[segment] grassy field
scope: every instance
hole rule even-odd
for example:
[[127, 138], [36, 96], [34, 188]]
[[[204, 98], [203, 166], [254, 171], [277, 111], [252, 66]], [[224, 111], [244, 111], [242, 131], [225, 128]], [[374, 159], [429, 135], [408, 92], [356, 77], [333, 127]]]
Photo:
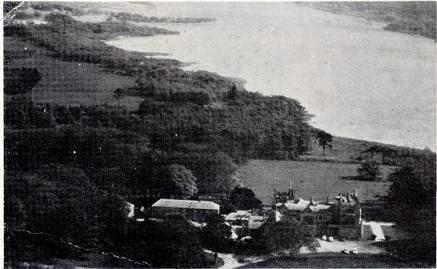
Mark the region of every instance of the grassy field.
[[[84, 105], [118, 105], [118, 101], [113, 96], [114, 91], [119, 87], [126, 87], [134, 85], [134, 78], [107, 73], [101, 68], [95, 64], [91, 64], [74, 62], [65, 62], [50, 56], [50, 52], [26, 42], [9, 37], [4, 37], [4, 51], [5, 55], [4, 68], [37, 68], [42, 75], [42, 79], [35, 87], [30, 94], [34, 102], [39, 103], [48, 103], [71, 106]], [[129, 110], [136, 110], [142, 99], [135, 97], [126, 97], [120, 100], [120, 105]]]
[[357, 157], [361, 155], [362, 151], [367, 149], [372, 146], [383, 146], [391, 149], [398, 150], [409, 150], [405, 147], [392, 145], [369, 141], [334, 136], [331, 143], [332, 148], [326, 147], [325, 156], [323, 154], [323, 148], [318, 144], [318, 140], [316, 138], [312, 138], [310, 145], [310, 150], [300, 157], [302, 159], [320, 159], [329, 161], [342, 162], [353, 162], [358, 163]]
[[262, 262], [247, 265], [243, 268], [406, 268], [417, 267], [417, 265], [415, 264], [404, 262], [397, 260], [392, 257], [384, 255], [365, 254], [353, 255], [343, 255], [336, 253], [325, 253], [321, 254], [314, 254], [304, 255], [294, 258], [280, 258]]
[[388, 174], [392, 172], [395, 168], [390, 166], [380, 166], [383, 180], [379, 182], [371, 182], [351, 180], [345, 180], [341, 178], [356, 175], [356, 171], [358, 164], [314, 162], [280, 161], [256, 160], [251, 160], [246, 165], [242, 166], [237, 170], [242, 183], [253, 190], [258, 198], [262, 200], [263, 204], [271, 205], [273, 189], [280, 191], [284, 191], [288, 189], [291, 180], [298, 197], [309, 199], [312, 196], [320, 200], [325, 201], [328, 194], [332, 196], [342, 192], [352, 191], [356, 188], [361, 201], [369, 201], [374, 200], [381, 195], [385, 195], [390, 185], [386, 180]]
[[356, 158], [360, 155], [361, 151], [374, 144], [377, 144], [372, 142], [361, 140], [352, 139], [334, 136], [332, 143], [332, 148], [326, 148], [325, 152], [325, 156], [323, 156], [323, 151], [322, 147], [318, 144], [318, 140], [314, 138], [311, 141], [311, 149], [301, 157], [304, 159], [307, 157], [318, 157], [336, 161], [345, 162], [356, 162]]

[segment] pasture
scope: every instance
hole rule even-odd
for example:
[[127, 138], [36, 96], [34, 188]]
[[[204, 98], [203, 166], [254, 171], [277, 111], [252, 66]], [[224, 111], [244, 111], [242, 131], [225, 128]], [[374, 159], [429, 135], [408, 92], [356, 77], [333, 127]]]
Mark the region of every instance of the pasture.
[[266, 205], [270, 205], [272, 201], [273, 190], [282, 191], [288, 190], [291, 181], [293, 184], [297, 197], [308, 199], [312, 196], [317, 200], [325, 201], [328, 194], [332, 197], [340, 192], [345, 192], [357, 189], [359, 197], [361, 201], [370, 201], [375, 200], [380, 196], [385, 195], [391, 183], [386, 181], [387, 177], [396, 168], [392, 166], [380, 166], [383, 181], [374, 182], [351, 180], [345, 180], [341, 177], [355, 176], [358, 164], [317, 162], [281, 161], [259, 160], [251, 160], [238, 169], [238, 178], [243, 185], [253, 190], [258, 198]]
[[95, 64], [62, 61], [56, 58], [51, 56], [51, 52], [27, 42], [10, 37], [4, 37], [4, 51], [5, 55], [4, 68], [37, 68], [42, 77], [38, 83], [29, 94], [35, 103], [48, 103], [67, 106], [92, 105], [104, 105], [104, 104], [123, 107], [130, 111], [137, 109], [142, 99], [137, 97], [133, 97], [127, 96], [118, 101], [113, 97], [114, 91], [118, 88], [129, 87], [133, 85], [136, 78], [107, 73], [102, 68]]

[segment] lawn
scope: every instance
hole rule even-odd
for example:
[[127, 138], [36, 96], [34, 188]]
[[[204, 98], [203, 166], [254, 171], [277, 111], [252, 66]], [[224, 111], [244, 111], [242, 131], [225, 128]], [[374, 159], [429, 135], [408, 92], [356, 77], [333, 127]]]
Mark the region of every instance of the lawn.
[[406, 268], [417, 267], [416, 264], [400, 261], [390, 256], [383, 255], [369, 254], [350, 255], [335, 253], [325, 253], [321, 254], [316, 254], [302, 255], [292, 258], [279, 258], [243, 266], [243, 268]]
[[[34, 102], [39, 103], [49, 103], [68, 106], [87, 105], [118, 105], [118, 101], [113, 96], [115, 90], [120, 87], [128, 87], [133, 85], [135, 78], [108, 73], [95, 64], [62, 61], [51, 56], [47, 50], [35, 46], [28, 42], [23, 41], [10, 37], [4, 37], [4, 51], [5, 55], [4, 68], [37, 68], [42, 75], [42, 79], [34, 88], [30, 94]], [[120, 100], [120, 105], [129, 110], [136, 110], [142, 99], [135, 97], [126, 97]]]
[[351, 180], [345, 180], [341, 177], [355, 176], [358, 164], [317, 162], [280, 161], [260, 160], [250, 160], [249, 162], [238, 169], [238, 176], [243, 185], [253, 190], [258, 198], [262, 200], [263, 204], [270, 205], [272, 201], [273, 188], [279, 191], [285, 191], [289, 188], [290, 182], [293, 182], [293, 186], [298, 197], [309, 199], [311, 196], [322, 201], [326, 200], [327, 195], [335, 196], [340, 192], [350, 191], [357, 189], [359, 197], [361, 201], [370, 201], [375, 200], [380, 196], [385, 195], [391, 183], [386, 181], [387, 176], [396, 168], [392, 166], [380, 166], [383, 180], [379, 182], [371, 182]]

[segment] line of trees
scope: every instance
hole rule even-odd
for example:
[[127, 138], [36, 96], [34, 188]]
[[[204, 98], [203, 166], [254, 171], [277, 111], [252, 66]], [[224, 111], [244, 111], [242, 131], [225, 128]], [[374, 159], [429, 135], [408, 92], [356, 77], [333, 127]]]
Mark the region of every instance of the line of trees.
[[411, 238], [395, 242], [391, 242], [387, 247], [389, 251], [399, 256], [423, 263], [427, 266], [435, 266], [436, 262], [435, 250], [436, 248], [436, 235], [435, 237], [436, 219], [436, 154], [429, 152], [423, 154], [413, 160], [407, 158], [396, 171], [389, 175], [389, 180], [392, 181], [387, 197], [383, 197], [386, 203], [385, 213], [403, 229], [413, 236]]

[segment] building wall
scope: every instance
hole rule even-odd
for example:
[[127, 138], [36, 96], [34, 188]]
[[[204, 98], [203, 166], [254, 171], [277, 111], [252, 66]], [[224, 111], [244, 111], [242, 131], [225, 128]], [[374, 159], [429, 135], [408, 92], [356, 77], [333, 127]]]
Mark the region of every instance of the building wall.
[[201, 209], [187, 208], [181, 208], [159, 207], [152, 207], [152, 217], [157, 218], [164, 218], [165, 216], [174, 214], [176, 215], [180, 215], [184, 217], [188, 220], [190, 220], [200, 222], [205, 222], [206, 218], [211, 215], [216, 215], [220, 213], [216, 210]]

